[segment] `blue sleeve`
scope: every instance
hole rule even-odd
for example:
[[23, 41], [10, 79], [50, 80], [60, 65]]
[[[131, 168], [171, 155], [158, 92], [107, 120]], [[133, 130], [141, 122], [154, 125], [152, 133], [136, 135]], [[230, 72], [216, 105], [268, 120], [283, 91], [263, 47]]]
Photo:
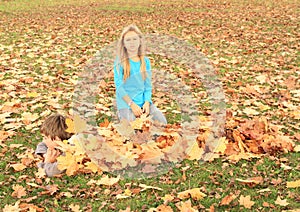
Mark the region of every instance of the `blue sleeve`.
[[127, 95], [128, 95], [123, 86], [124, 82], [123, 84], [123, 67], [119, 64], [116, 62], [115, 61], [114, 68], [114, 79], [116, 90], [117, 96], [120, 96], [122, 98]]
[[152, 103], [151, 99], [152, 97], [152, 76], [150, 60], [147, 58], [145, 58], [146, 64], [146, 78], [144, 84], [145, 88], [144, 93], [144, 101], [148, 101], [148, 102]]

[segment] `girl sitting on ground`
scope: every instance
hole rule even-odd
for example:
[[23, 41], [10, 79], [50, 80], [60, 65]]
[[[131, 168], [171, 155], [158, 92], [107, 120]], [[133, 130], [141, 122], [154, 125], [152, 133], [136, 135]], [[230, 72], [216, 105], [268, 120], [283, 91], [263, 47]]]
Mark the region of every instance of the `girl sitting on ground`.
[[116, 99], [118, 111], [118, 116], [120, 120], [124, 119], [132, 122], [135, 118], [139, 117], [144, 113], [151, 116], [154, 121], [157, 121], [165, 125], [167, 121], [165, 117], [162, 113], [153, 103], [151, 99], [152, 97], [151, 69], [150, 60], [145, 55], [145, 42], [142, 34], [136, 25], [131, 25], [124, 28], [118, 43], [116, 60], [114, 66], [114, 80], [116, 88]]

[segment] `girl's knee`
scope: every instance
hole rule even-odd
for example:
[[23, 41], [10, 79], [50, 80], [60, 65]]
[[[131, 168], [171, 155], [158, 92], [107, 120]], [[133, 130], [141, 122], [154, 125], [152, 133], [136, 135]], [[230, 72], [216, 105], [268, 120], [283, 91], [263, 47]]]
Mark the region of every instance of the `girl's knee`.
[[132, 111], [128, 109], [120, 109], [118, 112], [118, 116], [120, 121], [123, 119], [125, 119], [129, 121], [131, 121], [135, 120], [135, 117]]

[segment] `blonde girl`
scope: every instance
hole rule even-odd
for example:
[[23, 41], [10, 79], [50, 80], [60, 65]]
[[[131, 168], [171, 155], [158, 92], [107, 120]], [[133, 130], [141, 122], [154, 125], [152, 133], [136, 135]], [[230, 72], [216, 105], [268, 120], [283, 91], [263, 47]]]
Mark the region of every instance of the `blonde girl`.
[[125, 27], [118, 42], [117, 55], [114, 67], [114, 80], [116, 88], [116, 99], [118, 111], [118, 116], [120, 120], [124, 119], [131, 121], [140, 116], [144, 113], [152, 116], [152, 119], [166, 125], [167, 121], [162, 113], [153, 103], [151, 99], [152, 97], [151, 69], [150, 60], [145, 55], [145, 43], [143, 35], [136, 25], [130, 25]]

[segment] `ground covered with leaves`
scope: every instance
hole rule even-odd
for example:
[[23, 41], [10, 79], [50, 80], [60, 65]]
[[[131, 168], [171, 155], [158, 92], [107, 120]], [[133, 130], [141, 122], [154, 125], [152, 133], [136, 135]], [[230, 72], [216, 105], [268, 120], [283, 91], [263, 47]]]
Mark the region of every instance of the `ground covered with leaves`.
[[[296, 211], [300, 209], [299, 143], [300, 139], [300, 100], [299, 69], [300, 59], [299, 4], [296, 0], [268, 1], [243, 1], [239, 0], [219, 1], [131, 1], [71, 1], [64, 2], [56, 1], [0, 1], [0, 128], [0, 210], [5, 211], [205, 211]], [[48, 179], [35, 165], [41, 160], [33, 154], [36, 145], [43, 139], [38, 128], [47, 116], [55, 112], [71, 115], [74, 88], [85, 66], [101, 48], [117, 39], [123, 27], [132, 23], [137, 24], [144, 33], [158, 33], [173, 36], [187, 41], [209, 58], [221, 80], [226, 98], [226, 126], [218, 147], [209, 157], [201, 158], [209, 126], [209, 118], [212, 113], [207, 94], [200, 80], [194, 77], [189, 68], [161, 56], [149, 55], [154, 69], [159, 70], [180, 79], [191, 88], [192, 95], [198, 99], [199, 121], [205, 123], [197, 134], [197, 145], [190, 146], [190, 151], [186, 152], [187, 159], [177, 164], [166, 173], [150, 178], [133, 179], [121, 177], [101, 170], [88, 160], [84, 160], [85, 152], [79, 152], [77, 157], [70, 155], [76, 150], [70, 149], [69, 160], [59, 158], [65, 168], [72, 167], [66, 175]], [[111, 123], [114, 87], [111, 76], [105, 81], [99, 82], [99, 95], [97, 99], [97, 123], [102, 134], [116, 144], [116, 134], [112, 134], [114, 127]], [[171, 96], [155, 91], [154, 98], [174, 128], [181, 119], [179, 107]], [[156, 138], [156, 149], [162, 151], [175, 143], [170, 131]], [[137, 156], [145, 160], [145, 150], [139, 140], [125, 144], [141, 150]], [[75, 159], [78, 163], [71, 166], [66, 162]]]

